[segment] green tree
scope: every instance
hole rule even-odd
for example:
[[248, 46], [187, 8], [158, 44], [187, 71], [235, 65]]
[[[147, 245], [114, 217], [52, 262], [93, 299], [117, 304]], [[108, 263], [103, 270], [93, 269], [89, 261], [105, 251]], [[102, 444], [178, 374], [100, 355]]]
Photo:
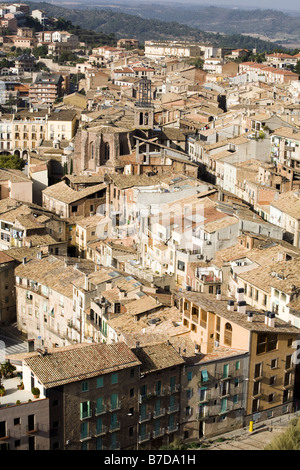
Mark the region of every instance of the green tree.
[[298, 60], [294, 68], [294, 72], [300, 75], [300, 60]]
[[40, 58], [45, 58], [48, 54], [48, 47], [46, 45], [42, 45], [40, 46], [34, 47], [32, 51], [32, 54], [37, 58], [42, 57]]
[[13, 377], [14, 372], [16, 369], [16, 367], [14, 365], [7, 361], [7, 362], [1, 364], [1, 373], [2, 377], [6, 378], [9, 377]]
[[17, 155], [0, 155], [0, 168], [15, 169], [22, 170], [22, 169], [25, 165], [25, 161]]

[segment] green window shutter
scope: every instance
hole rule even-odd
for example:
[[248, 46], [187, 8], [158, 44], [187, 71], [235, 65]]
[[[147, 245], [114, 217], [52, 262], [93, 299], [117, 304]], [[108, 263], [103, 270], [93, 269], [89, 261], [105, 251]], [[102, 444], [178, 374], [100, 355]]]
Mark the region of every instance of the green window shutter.
[[96, 411], [98, 412], [102, 412], [103, 408], [103, 397], [99, 397], [98, 399], [97, 397], [96, 404]]
[[112, 425], [116, 425], [117, 421], [117, 415], [116, 413], [112, 413], [111, 416], [111, 423]]
[[111, 407], [112, 409], [116, 409], [118, 404], [118, 394], [116, 393], [112, 394], [111, 395]]
[[201, 373], [202, 381], [204, 382], [208, 381], [208, 374], [207, 370], [202, 370]]
[[88, 391], [88, 383], [89, 382], [85, 381], [83, 383], [82, 381], [81, 388], [82, 392]]
[[168, 421], [168, 425], [171, 427], [175, 426], [174, 425], [174, 414], [171, 414], [169, 417]]
[[147, 424], [144, 423], [140, 424], [139, 434], [140, 436], [144, 436], [146, 433], [146, 425]]
[[140, 410], [140, 415], [144, 418], [146, 415], [146, 405], [144, 402], [142, 405], [141, 403]]
[[96, 450], [102, 450], [102, 439], [100, 436], [98, 439], [97, 437], [96, 444]]
[[97, 432], [101, 432], [102, 430], [103, 422], [101, 417], [99, 418], [97, 418], [96, 425]]
[[221, 402], [221, 411], [222, 413], [226, 411], [227, 409], [227, 399], [223, 398]]
[[97, 377], [97, 388], [102, 388], [103, 386], [103, 377]]
[[113, 373], [111, 376], [111, 384], [117, 384], [118, 382], [118, 373]]
[[158, 398], [155, 402], [155, 411], [158, 412], [160, 411], [161, 407], [161, 400], [159, 399]]

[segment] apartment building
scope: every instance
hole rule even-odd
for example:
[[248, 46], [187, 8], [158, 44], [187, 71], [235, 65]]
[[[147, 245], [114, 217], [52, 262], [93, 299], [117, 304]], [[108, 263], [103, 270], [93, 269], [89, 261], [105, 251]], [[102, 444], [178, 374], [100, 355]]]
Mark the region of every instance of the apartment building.
[[295, 190], [293, 191], [289, 191], [279, 194], [278, 198], [270, 203], [270, 222], [275, 224], [284, 229], [284, 239], [288, 241], [298, 248], [300, 247], [299, 232], [299, 211], [300, 197], [299, 190]]
[[41, 255], [38, 251], [37, 256], [29, 259], [25, 258], [16, 271], [16, 284], [18, 303], [17, 312], [19, 329], [26, 332], [38, 345], [44, 345], [50, 347], [54, 345], [60, 346], [87, 341], [102, 341], [101, 330], [90, 311], [91, 301], [97, 302], [99, 297], [106, 290], [114, 288], [116, 284], [123, 276], [112, 268], [100, 268], [96, 270], [93, 261], [79, 260], [67, 257], [63, 260], [52, 255]]
[[138, 345], [132, 350], [141, 363], [140, 370], [139, 415], [139, 448], [147, 450], [158, 449], [164, 445], [169, 445], [179, 434], [180, 421], [179, 419], [181, 384], [181, 371], [184, 361], [171, 344], [163, 343], [141, 347]]
[[53, 104], [56, 99], [62, 96], [62, 85], [63, 79], [60, 74], [48, 74], [42, 73], [37, 75], [33, 82], [30, 86], [29, 91], [29, 99], [31, 103], [41, 102], [44, 103]]
[[15, 271], [16, 279], [17, 315], [18, 329], [30, 337], [35, 348], [43, 346], [54, 347], [73, 343], [72, 335], [73, 331], [69, 326], [73, 318], [73, 286], [70, 282], [75, 282], [76, 278], [84, 280], [84, 274], [72, 265], [65, 265], [63, 260], [60, 260], [54, 257], [50, 257], [37, 253], [36, 258], [29, 259], [25, 258]]
[[21, 110], [15, 114], [12, 118], [11, 148], [11, 152], [18, 155], [24, 159], [28, 159], [29, 153], [33, 152], [36, 153], [39, 145], [45, 139], [47, 124], [47, 110], [32, 110]]
[[269, 66], [270, 63], [271, 65], [280, 69], [285, 69], [289, 67], [289, 66], [293, 66], [296, 65], [298, 58], [289, 54], [288, 54], [276, 52], [270, 54], [266, 54], [266, 62]]
[[0, 254], [0, 297], [1, 301], [0, 308], [0, 324], [3, 325], [11, 324], [16, 318], [16, 300], [15, 289], [14, 274], [14, 270], [18, 263], [17, 263], [15, 259], [11, 257], [5, 252], [1, 251]]
[[[93, 345], [83, 344], [54, 349], [48, 349], [42, 348], [35, 352], [27, 354], [22, 360], [22, 378], [24, 385], [23, 393], [29, 393], [33, 384], [40, 389], [40, 398], [32, 402], [36, 407], [38, 403], [44, 403], [48, 408], [47, 416], [50, 430], [45, 433], [43, 426], [35, 427], [36, 444], [44, 434], [49, 450], [107, 450], [130, 449], [136, 448], [137, 439], [138, 391], [140, 361], [123, 342], [113, 345], [97, 344]], [[35, 422], [42, 424], [43, 414], [35, 417]], [[11, 431], [11, 423], [6, 422], [6, 427]]]
[[71, 141], [75, 135], [77, 129], [77, 125], [78, 121], [77, 114], [75, 110], [57, 108], [51, 113], [50, 113], [47, 119], [47, 125], [45, 139], [53, 141], [57, 140], [62, 141]]
[[[170, 344], [162, 343], [155, 346], [130, 348], [124, 343], [108, 345], [103, 343], [93, 345], [81, 344], [55, 349], [42, 348], [35, 352], [27, 354], [22, 361], [22, 372], [24, 387], [23, 394], [28, 393], [33, 383], [38, 385], [40, 390], [39, 400], [33, 400], [34, 405], [44, 404], [51, 433], [44, 433], [44, 437], [49, 449], [74, 450], [117, 450], [158, 449], [163, 443], [170, 444], [179, 429], [178, 420], [180, 384], [183, 360]], [[43, 427], [35, 426], [36, 445], [43, 433]], [[11, 430], [12, 422], [5, 422], [5, 429]], [[5, 444], [13, 444], [12, 439]], [[42, 413], [39, 421], [43, 420]], [[47, 370], [51, 370], [50, 377]]]
[[18, 74], [22, 74], [25, 72], [33, 72], [35, 68], [36, 63], [36, 59], [33, 55], [29, 54], [23, 54], [19, 56], [18, 56], [15, 61], [15, 66], [18, 72]]
[[247, 62], [239, 64], [239, 72], [253, 72], [259, 75], [261, 80], [262, 80], [269, 84], [279, 84], [277, 85], [285, 84], [289, 84], [293, 81], [298, 81], [298, 75], [292, 71], [281, 68], [253, 62]]
[[289, 186], [288, 189], [298, 189], [300, 186], [300, 157], [299, 153], [300, 133], [295, 129], [286, 127], [282, 127], [275, 130], [271, 137], [272, 148], [271, 151], [271, 159], [277, 166], [277, 172], [281, 177], [286, 179]]
[[181, 398], [181, 437], [186, 443], [203, 438], [207, 438], [243, 427], [246, 408], [246, 392], [247, 384], [245, 378], [249, 369], [249, 353], [242, 350], [228, 348], [218, 345], [212, 352], [206, 355], [200, 354], [196, 349], [196, 354], [192, 357], [192, 352], [186, 351], [186, 357], [185, 372], [182, 377], [182, 386], [183, 392]]
[[5, 250], [12, 248], [19, 248], [29, 246], [35, 246], [39, 245], [42, 252], [52, 252], [58, 254], [64, 254], [66, 247], [65, 239], [66, 237], [65, 221], [51, 214], [47, 213], [37, 206], [23, 203], [13, 199], [8, 198], [3, 201], [3, 205], [0, 216], [1, 225], [0, 232], [0, 249]]
[[[279, 416], [292, 410], [293, 404], [293, 388], [295, 377], [295, 364], [291, 361], [294, 350], [293, 342], [297, 339], [299, 330], [280, 319], [275, 317], [275, 313], [259, 310], [252, 307], [248, 307], [244, 299], [244, 289], [240, 288], [237, 293], [237, 301], [231, 298], [190, 292], [174, 292], [174, 298], [182, 314], [182, 322], [190, 331], [190, 336], [198, 348], [198, 352], [208, 356], [218, 350], [219, 346], [238, 350], [239, 354], [249, 352], [249, 362], [245, 362], [243, 372], [235, 373], [236, 365], [230, 370], [228, 362], [224, 364], [222, 378], [234, 384], [236, 378], [242, 381], [246, 387], [239, 398], [245, 400], [243, 404], [244, 408], [238, 405], [244, 415], [244, 425], [248, 425], [251, 420], [258, 422], [274, 416]], [[237, 397], [230, 395], [234, 389], [224, 387], [225, 395], [219, 404], [219, 412], [225, 411], [228, 416], [236, 411], [235, 406]], [[210, 413], [206, 417], [209, 421]]]
[[199, 44], [183, 43], [176, 41], [175, 42], [145, 41], [145, 56], [153, 58], [160, 57], [170, 57], [168, 56], [177, 57], [181, 57], [188, 58], [198, 56], [203, 54], [202, 50]]

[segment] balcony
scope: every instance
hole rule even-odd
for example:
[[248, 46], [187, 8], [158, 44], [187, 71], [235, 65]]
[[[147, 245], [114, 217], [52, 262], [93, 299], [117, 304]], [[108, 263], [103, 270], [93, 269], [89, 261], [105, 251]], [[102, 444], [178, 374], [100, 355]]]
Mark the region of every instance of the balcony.
[[176, 393], [180, 391], [180, 386], [181, 385], [177, 384], [173, 386], [169, 386], [169, 393], [171, 394]]
[[164, 396], [166, 393], [166, 389], [164, 388], [160, 388], [162, 389], [158, 389], [154, 391], [153, 395], [157, 397], [162, 396]]
[[210, 416], [209, 411], [203, 411], [201, 412], [196, 415], [196, 419], [199, 421], [202, 421], [209, 418]]
[[81, 421], [87, 419], [91, 418], [92, 416], [92, 411], [90, 410], [87, 411], [82, 413], [80, 417], [80, 419]]
[[166, 413], [166, 412], [165, 408], [160, 408], [162, 409], [156, 410], [153, 412], [153, 417], [154, 419], [157, 418], [164, 416]]
[[165, 428], [159, 428], [161, 429], [154, 430], [153, 433], [153, 438], [156, 438], [164, 435], [165, 433]]
[[109, 432], [114, 432], [120, 430], [121, 426], [121, 424], [118, 420], [117, 422], [110, 424], [109, 428]]
[[210, 400], [210, 395], [208, 394], [203, 395], [205, 396], [200, 396], [199, 403], [200, 404], [208, 403]]
[[220, 378], [220, 381], [223, 382], [229, 380], [233, 379], [232, 378], [232, 376], [230, 375], [226, 375], [228, 376], [224, 376]]
[[151, 418], [151, 414], [150, 412], [139, 416], [139, 423], [142, 423], [150, 420]]
[[179, 404], [174, 405], [170, 406], [169, 406], [167, 410], [168, 415], [169, 414], [174, 413], [179, 411]]
[[96, 407], [95, 412], [95, 416], [98, 416], [103, 414], [107, 412], [107, 406], [105, 405], [100, 406], [102, 407], [98, 406], [100, 407]]
[[116, 442], [116, 443], [110, 445], [109, 450], [120, 450], [121, 447], [120, 442]]
[[120, 401], [117, 403], [111, 404], [110, 407], [110, 411], [113, 412], [121, 409], [121, 403]]
[[140, 444], [149, 440], [150, 440], [151, 436], [149, 431], [148, 433], [147, 433], [140, 435], [139, 436], [138, 440], [139, 444]]
[[33, 427], [31, 426], [26, 426], [26, 434], [32, 434], [37, 433], [39, 429], [39, 426], [36, 422]]
[[96, 429], [95, 433], [95, 437], [99, 437], [107, 433], [107, 426], [103, 425], [101, 427]]
[[10, 433], [8, 429], [5, 433], [5, 435], [0, 435], [0, 442], [6, 440], [8, 440], [10, 437]]
[[166, 432], [168, 434], [178, 431], [178, 424], [174, 425], [172, 425], [167, 427]]
[[82, 433], [81, 432], [80, 438], [80, 442], [83, 442], [88, 440], [92, 438], [92, 432], [90, 431]]
[[221, 409], [221, 411], [217, 414], [220, 416], [224, 415], [230, 412], [232, 410], [229, 408], [223, 408], [225, 409]]

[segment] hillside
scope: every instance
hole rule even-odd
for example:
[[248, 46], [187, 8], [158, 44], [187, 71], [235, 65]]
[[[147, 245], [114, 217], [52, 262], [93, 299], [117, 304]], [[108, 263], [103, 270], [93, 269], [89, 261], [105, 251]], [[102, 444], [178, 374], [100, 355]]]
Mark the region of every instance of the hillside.
[[[39, 8], [44, 10], [49, 16], [53, 16], [57, 18], [64, 18], [70, 21], [75, 25], [79, 25], [82, 28], [92, 30], [97, 33], [114, 34], [116, 38], [125, 37], [130, 37], [138, 39], [141, 42], [152, 39], [161, 40], [185, 40], [210, 43], [220, 47], [245, 48], [251, 49], [256, 48], [258, 52], [275, 50], [273, 49], [279, 46], [268, 41], [263, 41], [252, 37], [239, 34], [228, 34], [205, 32], [198, 28], [189, 26], [175, 21], [164, 21], [154, 18], [150, 19], [131, 14], [114, 11], [108, 8], [102, 9], [93, 9], [67, 8], [43, 2], [26, 2], [33, 8]], [[169, 12], [173, 11], [172, 7]]]

